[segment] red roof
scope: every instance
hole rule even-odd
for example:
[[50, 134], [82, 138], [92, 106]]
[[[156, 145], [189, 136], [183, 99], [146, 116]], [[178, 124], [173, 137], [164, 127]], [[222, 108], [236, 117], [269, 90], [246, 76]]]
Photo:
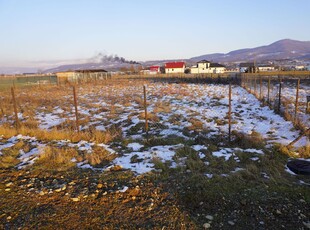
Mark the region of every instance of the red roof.
[[181, 68], [185, 67], [185, 62], [170, 62], [165, 64], [165, 68]]
[[151, 66], [150, 69], [150, 71], [159, 71], [160, 67], [161, 66]]

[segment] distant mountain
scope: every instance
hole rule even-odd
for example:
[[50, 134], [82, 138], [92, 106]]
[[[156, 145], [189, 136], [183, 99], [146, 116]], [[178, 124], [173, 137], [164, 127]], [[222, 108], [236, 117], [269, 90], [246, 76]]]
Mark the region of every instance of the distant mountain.
[[232, 51], [226, 54], [222, 53], [219, 53], [203, 55], [191, 58], [190, 61], [197, 61], [205, 59], [210, 60], [216, 62], [232, 62], [257, 61], [277, 60], [282, 59], [309, 59], [310, 53], [310, 41], [300, 41], [285, 39], [273, 43], [266, 46], [262, 46], [254, 48], [242, 49]]
[[[110, 71], [116, 71], [122, 68], [128, 68], [142, 66], [147, 67], [153, 65], [164, 65], [165, 62], [174, 61], [185, 61], [189, 66], [201, 60], [208, 60], [214, 62], [226, 63], [239, 62], [260, 61], [281, 60], [285, 59], [288, 60], [302, 60], [310, 62], [310, 41], [300, 41], [285, 39], [273, 43], [269, 45], [251, 48], [235, 50], [225, 54], [221, 53], [208, 54], [190, 58], [188, 59], [162, 60], [157, 60], [142, 62], [130, 61], [116, 55], [105, 55], [100, 53], [92, 58], [86, 59], [78, 59], [70, 61], [69, 60], [60, 62], [56, 64], [55, 62], [34, 63], [30, 66], [36, 66], [32, 68], [22, 67], [0, 67], [0, 73], [9, 73], [14, 74], [26, 72], [36, 72], [39, 70], [45, 69], [44, 73], [52, 73], [69, 70], [90, 69], [104, 69]], [[57, 66], [59, 67], [52, 67]]]

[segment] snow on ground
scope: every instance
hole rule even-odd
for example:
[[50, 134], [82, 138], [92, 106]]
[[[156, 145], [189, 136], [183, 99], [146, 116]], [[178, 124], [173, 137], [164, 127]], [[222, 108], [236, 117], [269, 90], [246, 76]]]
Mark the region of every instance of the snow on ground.
[[[158, 145], [150, 147], [144, 145], [144, 121], [142, 99], [142, 86], [129, 85], [123, 88], [113, 89], [104, 86], [99, 92], [91, 92], [87, 94], [80, 94], [79, 99], [84, 100], [79, 106], [81, 119], [89, 119], [81, 128], [85, 129], [92, 127], [103, 132], [115, 125], [121, 127], [124, 139], [131, 140], [124, 149], [116, 148], [112, 145], [99, 144], [83, 141], [76, 143], [72, 143], [66, 140], [58, 141], [56, 145], [72, 147], [81, 152], [92, 153], [94, 146], [98, 146], [117, 156], [113, 162], [100, 170], [105, 170], [114, 165], [118, 165], [123, 168], [131, 170], [139, 174], [148, 172], [154, 169], [156, 161], [171, 162], [171, 168], [182, 164], [182, 158], [177, 163], [173, 159], [177, 150], [183, 147], [184, 141], [193, 140], [199, 135], [209, 138], [218, 136], [227, 137], [228, 127], [227, 121], [228, 103], [228, 85], [171, 84], [151, 83], [147, 85], [149, 124], [149, 136], [165, 140], [172, 136], [180, 139], [180, 144], [172, 145]], [[232, 93], [232, 130], [249, 135], [258, 134], [270, 144], [277, 143], [287, 145], [301, 134], [295, 130], [291, 122], [284, 120], [281, 116], [276, 114], [268, 107], [263, 105], [251, 94], [239, 86], [233, 86]], [[74, 111], [72, 107], [66, 109], [61, 105], [57, 105], [49, 112], [38, 109], [35, 116], [40, 128], [48, 130], [60, 125], [68, 119], [74, 119]], [[34, 143], [34, 148], [27, 153], [21, 151], [19, 158], [21, 162], [19, 168], [33, 163], [40, 151], [40, 144], [29, 137], [17, 136], [6, 140], [0, 139], [0, 156], [2, 149], [13, 147], [20, 138]], [[240, 162], [234, 153], [240, 151], [254, 155], [251, 159], [256, 162], [263, 153], [261, 149], [224, 148], [211, 152], [214, 157], [223, 157], [226, 161], [232, 157], [235, 161]], [[191, 148], [198, 152], [201, 159], [205, 158], [201, 151], [208, 149], [208, 146], [194, 144]], [[94, 169], [87, 161], [77, 162], [75, 158], [71, 160], [79, 167]], [[309, 140], [305, 136], [294, 146], [299, 147], [310, 144]], [[109, 97], [97, 95], [104, 95], [110, 92]], [[234, 172], [241, 169], [236, 168]]]

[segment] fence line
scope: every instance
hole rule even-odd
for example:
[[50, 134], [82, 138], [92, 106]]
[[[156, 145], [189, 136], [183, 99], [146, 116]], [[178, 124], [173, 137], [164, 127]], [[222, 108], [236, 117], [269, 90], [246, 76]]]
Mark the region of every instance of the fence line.
[[[245, 74], [241, 76], [241, 84], [248, 92], [252, 94], [258, 99], [264, 103], [268, 103], [266, 104], [275, 111], [294, 123], [296, 127], [301, 129], [303, 131], [307, 128], [309, 124], [303, 122], [300, 118], [303, 114], [307, 114], [307, 104], [306, 97], [310, 97], [310, 78], [297, 79], [295, 78], [292, 79], [287, 77], [279, 76], [274, 77], [268, 76], [260, 76], [260, 93], [259, 97], [256, 93], [256, 76]], [[300, 94], [301, 81], [303, 83], [304, 91], [303, 95]], [[285, 87], [291, 91], [297, 90], [296, 91], [295, 95], [292, 91], [289, 95], [288, 90], [284, 91]]]
[[[283, 95], [282, 86], [285, 82], [283, 78], [279, 78], [275, 80], [270, 77], [266, 78], [260, 76], [259, 79], [250, 77], [245, 75], [242, 79], [241, 85], [249, 92], [252, 92], [259, 99], [264, 103], [267, 101], [267, 103], [271, 108], [273, 102], [275, 102], [273, 108], [279, 112], [283, 114], [282, 110], [285, 106], [282, 104], [286, 102], [285, 101]], [[139, 121], [141, 124], [140, 130], [145, 133], [146, 138], [148, 139], [150, 135], [154, 135], [155, 131], [162, 130], [165, 124], [163, 122], [159, 122], [154, 119], [154, 115], [157, 115], [151, 107], [156, 105], [150, 105], [148, 109], [147, 101], [149, 97], [156, 97], [156, 95], [152, 95], [147, 93], [146, 87], [147, 86], [143, 85], [143, 96], [141, 96], [141, 84], [137, 90], [137, 95], [141, 97], [141, 104], [139, 104], [140, 113], [144, 114], [145, 121], [141, 120]], [[228, 108], [227, 106], [228, 113], [227, 119], [225, 118], [225, 123], [228, 122], [228, 131], [225, 125], [225, 136], [228, 135], [228, 141], [230, 142], [232, 138], [232, 85], [231, 81], [229, 85], [228, 98]], [[76, 91], [76, 87], [74, 84], [72, 88], [73, 92], [73, 100], [75, 112], [75, 123], [76, 131], [80, 133], [80, 125], [83, 129], [83, 113], [81, 109], [79, 114], [78, 99], [78, 95]], [[301, 108], [299, 99], [300, 95], [299, 89], [300, 81], [299, 79], [296, 88], [295, 109], [292, 114], [296, 114], [291, 117], [295, 119], [295, 123], [298, 123], [298, 116]], [[12, 100], [13, 102], [15, 118], [16, 130], [21, 122], [18, 119], [16, 100], [13, 86], [11, 88]], [[179, 88], [175, 90], [180, 90], [174, 94], [178, 95], [181, 90], [182, 84], [176, 84]], [[257, 93], [258, 88], [257, 80], [259, 80], [259, 96]], [[120, 111], [117, 115], [121, 115], [124, 111]], [[176, 124], [179, 118], [175, 118]], [[266, 96], [266, 87], [268, 90]], [[97, 82], [93, 82], [94, 84], [99, 83]], [[111, 108], [113, 104], [111, 101]], [[254, 92], [251, 90], [254, 88]], [[72, 95], [70, 92], [68, 95]], [[267, 88], [266, 83], [268, 83]], [[69, 103], [72, 105], [72, 102]]]

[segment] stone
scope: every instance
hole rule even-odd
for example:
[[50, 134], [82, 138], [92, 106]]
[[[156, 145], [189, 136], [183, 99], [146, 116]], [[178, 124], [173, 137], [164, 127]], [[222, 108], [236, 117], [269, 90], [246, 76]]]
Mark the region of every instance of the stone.
[[205, 223], [203, 226], [204, 229], [207, 229], [211, 227], [210, 223]]
[[40, 191], [39, 195], [41, 196], [45, 195], [45, 192], [44, 191]]
[[4, 186], [9, 187], [14, 183], [10, 182], [8, 183]]
[[56, 192], [61, 192], [62, 190], [63, 189], [59, 188], [54, 191]]
[[12, 189], [9, 188], [6, 188], [5, 191], [8, 192]]
[[129, 195], [132, 196], [136, 196], [140, 195], [141, 191], [139, 187], [140, 186], [136, 186], [135, 188], [129, 191]]
[[277, 215], [281, 215], [283, 213], [281, 211], [277, 209], [276, 212]]
[[306, 228], [310, 229], [310, 222], [303, 222], [303, 224]]
[[245, 206], [247, 203], [245, 199], [242, 199], [240, 202], [241, 204]]
[[209, 215], [204, 216], [207, 217], [205, 218], [211, 221], [214, 219], [213, 216]]
[[70, 198], [72, 199], [72, 201], [76, 202], [80, 201], [80, 198], [78, 197], [74, 198]]
[[236, 225], [234, 224], [236, 223], [232, 221], [228, 221], [228, 224], [232, 226]]
[[99, 183], [97, 186], [98, 189], [101, 189], [103, 186], [103, 184]]
[[66, 190], [67, 186], [65, 185], [64, 184], [61, 188], [62, 191]]

